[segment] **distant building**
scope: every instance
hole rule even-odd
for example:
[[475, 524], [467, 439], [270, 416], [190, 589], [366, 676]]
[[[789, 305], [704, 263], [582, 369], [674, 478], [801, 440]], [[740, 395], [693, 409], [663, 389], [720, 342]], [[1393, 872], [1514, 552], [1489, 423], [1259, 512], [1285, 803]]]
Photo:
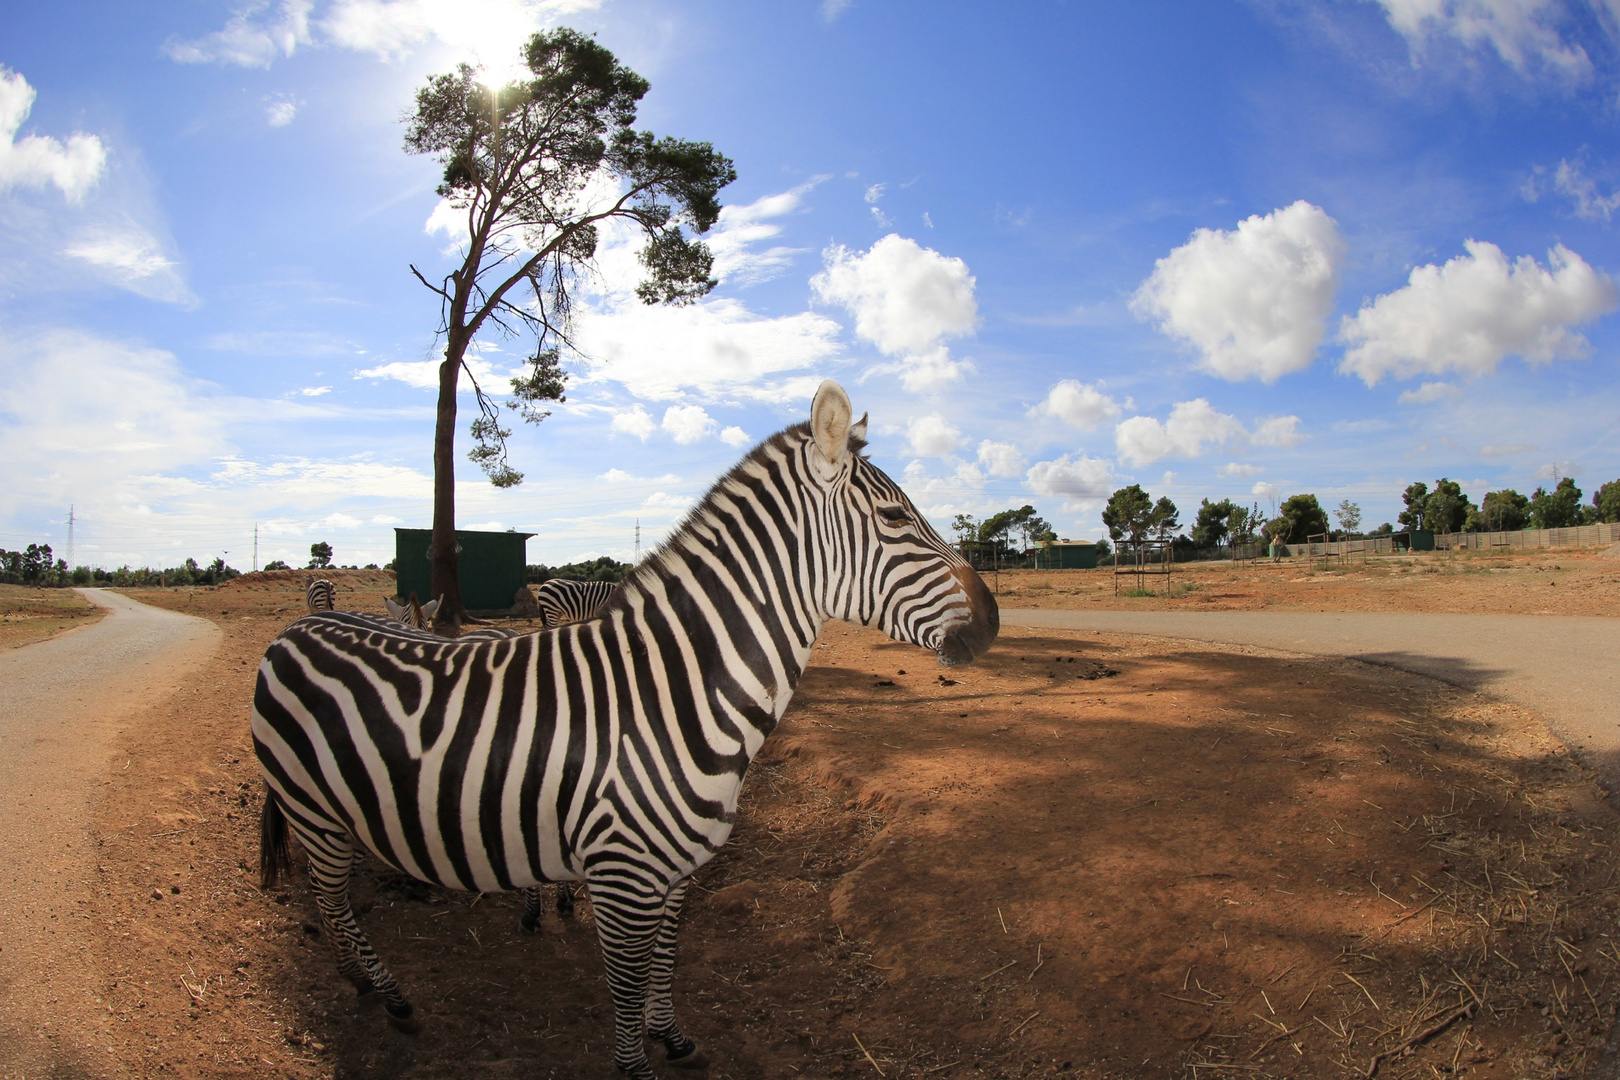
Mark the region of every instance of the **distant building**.
[[1037, 567], [1041, 569], [1092, 569], [1097, 567], [1099, 558], [1097, 546], [1094, 542], [1063, 539], [1042, 544], [1036, 551]]

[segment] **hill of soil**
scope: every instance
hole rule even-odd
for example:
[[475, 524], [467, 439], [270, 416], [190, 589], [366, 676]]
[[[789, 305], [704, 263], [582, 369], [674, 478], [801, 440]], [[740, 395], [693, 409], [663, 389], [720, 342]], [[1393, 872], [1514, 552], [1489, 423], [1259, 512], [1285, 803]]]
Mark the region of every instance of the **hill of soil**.
[[[1532, 715], [1416, 676], [1352, 663], [1128, 637], [1010, 629], [982, 663], [945, 672], [925, 653], [856, 627], [829, 625], [791, 710], [751, 770], [733, 842], [697, 876], [682, 935], [677, 1011], [721, 1078], [1218, 1077], [1582, 1076], [1612, 1024], [1620, 959], [1613, 938], [1618, 821], [1590, 779]], [[304, 878], [269, 896], [256, 889], [260, 784], [247, 733], [254, 670], [265, 645], [303, 609], [302, 577], [138, 595], [216, 621], [228, 641], [173, 701], [133, 726], [98, 815], [103, 857], [92, 911], [108, 1003], [133, 1074], [190, 1077], [609, 1077], [610, 1007], [586, 902], [570, 922], [548, 911], [540, 935], [519, 932], [517, 896], [447, 894], [367, 862], [354, 887], [362, 923], [423, 1014], [424, 1031], [410, 1038], [360, 1014], [324, 943]], [[385, 581], [338, 583], [355, 606], [378, 611]]]

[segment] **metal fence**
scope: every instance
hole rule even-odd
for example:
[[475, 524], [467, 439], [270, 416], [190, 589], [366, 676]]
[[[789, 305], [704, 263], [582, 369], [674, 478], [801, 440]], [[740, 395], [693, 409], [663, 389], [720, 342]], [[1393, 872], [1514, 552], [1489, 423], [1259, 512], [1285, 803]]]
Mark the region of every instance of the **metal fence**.
[[[1620, 542], [1620, 522], [1555, 529], [1435, 534], [1436, 550], [1460, 549], [1493, 551], [1601, 546]], [[1314, 558], [1343, 557], [1367, 554], [1391, 554], [1403, 549], [1398, 538], [1404, 534], [1370, 536], [1357, 540], [1312, 543], [1298, 546], [1300, 552]]]

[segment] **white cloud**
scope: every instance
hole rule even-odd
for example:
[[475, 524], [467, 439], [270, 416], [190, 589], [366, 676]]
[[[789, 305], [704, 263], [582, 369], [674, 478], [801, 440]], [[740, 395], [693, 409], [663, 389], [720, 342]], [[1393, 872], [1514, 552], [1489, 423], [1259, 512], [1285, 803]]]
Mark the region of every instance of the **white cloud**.
[[727, 426], [721, 430], [719, 437], [725, 444], [740, 449], [752, 446], [754, 441], [750, 435], [738, 426]]
[[886, 190], [887, 185], [883, 183], [875, 183], [866, 188], [864, 194], [864, 200], [869, 204], [877, 204], [883, 196]]
[[980, 443], [977, 454], [978, 465], [991, 476], [1004, 478], [1017, 476], [1024, 472], [1025, 459], [1022, 453], [1013, 445], [1009, 443], [985, 440]]
[[1299, 443], [1305, 436], [1298, 430], [1301, 421], [1299, 417], [1290, 415], [1268, 419], [1257, 426], [1250, 437], [1254, 445], [1290, 449]]
[[617, 412], [611, 421], [611, 430], [616, 433], [629, 434], [643, 441], [650, 437], [656, 429], [655, 422], [645, 408], [638, 404], [628, 410]]
[[1491, 373], [1507, 355], [1517, 354], [1534, 364], [1584, 353], [1588, 342], [1571, 328], [1615, 309], [1618, 294], [1614, 282], [1560, 243], [1549, 252], [1547, 269], [1526, 255], [1510, 263], [1499, 248], [1485, 241], [1465, 241], [1466, 253], [1441, 266], [1427, 265], [1412, 269], [1407, 286], [1369, 302], [1341, 323], [1340, 338], [1350, 345], [1338, 370], [1359, 376], [1370, 387], [1386, 375], [1398, 378], [1454, 372], [1475, 376]]
[[1420, 387], [1403, 392], [1398, 398], [1398, 404], [1407, 405], [1431, 404], [1437, 401], [1457, 398], [1461, 392], [1460, 388], [1445, 382], [1425, 382]]
[[167, 256], [155, 238], [133, 226], [114, 230], [93, 228], [84, 230], [63, 252], [68, 255], [88, 263], [100, 270], [113, 284], [151, 299], [184, 304], [193, 302], [195, 298], [182, 279], [177, 261]]
[[1191, 343], [1200, 351], [1202, 368], [1231, 382], [1257, 378], [1266, 383], [1308, 367], [1323, 337], [1337, 287], [1343, 247], [1335, 222], [1322, 209], [1302, 200], [1266, 215], [1246, 218], [1232, 231], [1199, 228], [1187, 243], [1157, 262], [1153, 273], [1136, 292], [1131, 306], [1140, 317], [1156, 319], [1163, 332]]
[[678, 444], [688, 445], [698, 442], [715, 431], [718, 423], [699, 405], [675, 405], [666, 409], [660, 425], [663, 430], [671, 435]]
[[1031, 490], [1042, 496], [1062, 498], [1070, 503], [1106, 500], [1113, 478], [1113, 471], [1109, 461], [1084, 456], [1072, 457], [1066, 454], [1057, 459], [1036, 463], [1027, 471], [1026, 480]]
[[184, 63], [215, 63], [249, 67], [269, 67], [276, 59], [292, 56], [299, 46], [336, 47], [374, 54], [384, 60], [408, 55], [416, 47], [436, 40], [469, 61], [482, 64], [498, 79], [507, 80], [520, 74], [518, 47], [533, 32], [553, 24], [566, 15], [598, 6], [598, 0], [330, 0], [317, 15], [314, 0], [284, 0], [272, 9], [262, 2], [239, 11], [219, 30], [194, 39], [171, 39], [163, 48], [172, 59]]
[[1243, 463], [1228, 463], [1217, 468], [1217, 475], [1223, 477], [1247, 477], [1256, 475], [1262, 471], [1261, 467]]
[[942, 417], [935, 414], [912, 419], [907, 428], [909, 452], [920, 457], [946, 457], [953, 453], [960, 444], [961, 432]]
[[1144, 416], [1130, 417], [1115, 427], [1116, 445], [1121, 457], [1138, 466], [1148, 464], [1169, 456], [1196, 457], [1202, 454], [1206, 444], [1220, 445], [1243, 440], [1248, 434], [1236, 417], [1216, 411], [1205, 398], [1176, 404], [1166, 422]]
[[1120, 415], [1120, 407], [1114, 400], [1093, 386], [1066, 378], [1052, 387], [1044, 401], [1031, 411], [1031, 415], [1045, 414], [1065, 421], [1083, 430], [1090, 430]]
[[842, 14], [852, 6], [853, 0], [822, 0], [821, 11], [823, 19], [829, 23], [836, 21]]
[[777, 245], [758, 251], [752, 246], [780, 235], [782, 227], [770, 220], [799, 212], [808, 193], [827, 179], [827, 175], [817, 175], [786, 192], [764, 196], [747, 205], [725, 205], [714, 229], [703, 238], [714, 255], [714, 276], [729, 285], [746, 287], [778, 277], [804, 249]]
[[98, 136], [75, 132], [63, 142], [53, 137], [34, 135], [18, 138], [18, 133], [31, 112], [37, 93], [23, 76], [0, 65], [0, 193], [15, 187], [36, 188], [54, 184], [70, 203], [78, 204], [104, 173], [107, 154]]
[[1565, 13], [1559, 0], [1379, 0], [1391, 26], [1406, 39], [1415, 56], [1425, 53], [1436, 39], [1447, 40], [1467, 52], [1492, 52], [1522, 76], [1546, 74], [1558, 81], [1575, 83], [1591, 75], [1592, 62], [1581, 44], [1566, 42], [1556, 26]]
[[329, 394], [332, 388], [331, 386], [302, 387], [299, 392], [302, 396], [311, 397], [317, 397]]
[[972, 368], [968, 362], [952, 360], [944, 341], [973, 333], [978, 321], [974, 280], [963, 260], [941, 254], [892, 233], [861, 254], [837, 244], [823, 252], [825, 269], [810, 280], [817, 299], [840, 306], [856, 318], [855, 334], [898, 362], [874, 370], [898, 372], [905, 387], [914, 392], [933, 390], [962, 378]]
[[1280, 491], [1274, 484], [1264, 481], [1257, 481], [1251, 489], [1250, 494], [1256, 497], [1269, 500], [1278, 498]]
[[1596, 181], [1585, 175], [1579, 162], [1566, 160], [1561, 160], [1554, 174], [1554, 183], [1557, 190], [1571, 200], [1576, 216], [1590, 220], [1610, 220], [1615, 211], [1620, 210], [1620, 189], [1604, 195], [1599, 191]]
[[284, 127], [290, 125], [296, 116], [300, 104], [294, 100], [285, 98], [268, 102], [266, 106], [267, 121], [270, 127]]

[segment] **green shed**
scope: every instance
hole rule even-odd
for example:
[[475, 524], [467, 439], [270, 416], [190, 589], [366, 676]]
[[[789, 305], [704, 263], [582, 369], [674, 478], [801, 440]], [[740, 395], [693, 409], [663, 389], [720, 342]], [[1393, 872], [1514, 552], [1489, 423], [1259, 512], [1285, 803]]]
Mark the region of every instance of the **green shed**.
[[[469, 611], [505, 611], [513, 607], [518, 590], [525, 585], [526, 540], [535, 534], [513, 531], [497, 532], [456, 530], [455, 537], [459, 548], [458, 569], [464, 604]], [[427, 554], [431, 536], [431, 529], [396, 528], [396, 578], [398, 595], [404, 598], [413, 592], [423, 601], [431, 599], [431, 570]]]
[[1416, 552], [1426, 551], [1431, 552], [1435, 550], [1435, 532], [1428, 530], [1413, 530], [1410, 534], [1410, 550]]
[[1094, 542], [1062, 540], [1042, 544], [1037, 555], [1037, 567], [1043, 569], [1093, 569], [1097, 567], [1099, 558], [1097, 547]]

